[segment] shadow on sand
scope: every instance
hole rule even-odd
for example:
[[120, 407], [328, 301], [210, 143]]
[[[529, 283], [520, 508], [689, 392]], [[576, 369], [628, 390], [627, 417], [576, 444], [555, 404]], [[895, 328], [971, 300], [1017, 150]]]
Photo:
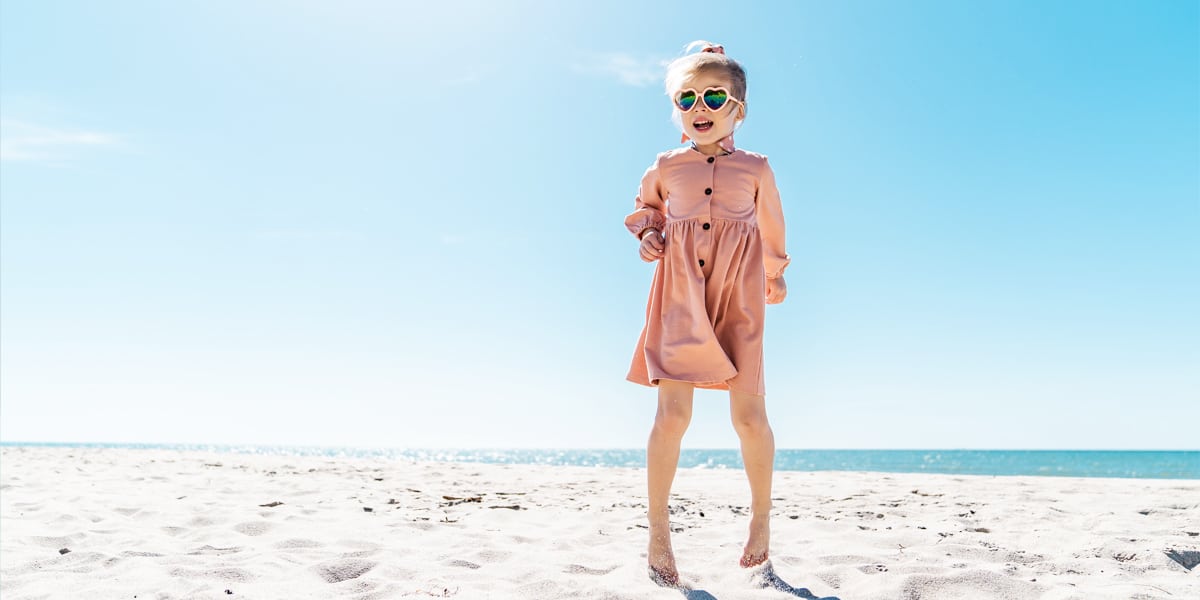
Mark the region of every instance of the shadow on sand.
[[784, 581], [775, 571], [771, 561], [767, 561], [753, 577], [753, 581], [762, 588], [771, 588], [791, 594], [796, 597], [808, 600], [841, 600], [834, 596], [821, 597], [814, 595], [808, 588], [797, 588]]
[[[806, 588], [797, 588], [784, 581], [775, 571], [770, 560], [755, 569], [751, 576], [752, 584], [763, 589], [769, 588], [781, 591], [806, 600], [841, 600], [834, 596], [821, 597], [814, 594]], [[718, 600], [715, 596], [707, 591], [693, 588], [683, 583], [673, 585], [654, 577], [652, 573], [652, 581], [663, 587], [670, 587], [678, 590], [688, 600]]]

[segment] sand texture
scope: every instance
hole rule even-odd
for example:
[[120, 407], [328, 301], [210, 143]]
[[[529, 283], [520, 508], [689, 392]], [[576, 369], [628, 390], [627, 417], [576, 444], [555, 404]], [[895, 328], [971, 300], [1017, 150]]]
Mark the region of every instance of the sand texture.
[[966, 476], [833, 472], [777, 472], [775, 481], [771, 563], [748, 571], [737, 566], [748, 521], [749, 491], [741, 471], [686, 469], [677, 474], [672, 503], [675, 550], [685, 588], [659, 588], [647, 578], [644, 469], [505, 465], [123, 449], [6, 447], [0, 450], [0, 595], [6, 600], [53, 598], [141, 599], [606, 598], [918, 600], [1200, 599], [1200, 481]]

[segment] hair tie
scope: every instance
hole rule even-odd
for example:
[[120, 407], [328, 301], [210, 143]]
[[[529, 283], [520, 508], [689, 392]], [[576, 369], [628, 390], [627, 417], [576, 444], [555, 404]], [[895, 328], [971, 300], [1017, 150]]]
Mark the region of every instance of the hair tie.
[[724, 49], [722, 45], [708, 45], [703, 48], [700, 52], [710, 52], [725, 55]]

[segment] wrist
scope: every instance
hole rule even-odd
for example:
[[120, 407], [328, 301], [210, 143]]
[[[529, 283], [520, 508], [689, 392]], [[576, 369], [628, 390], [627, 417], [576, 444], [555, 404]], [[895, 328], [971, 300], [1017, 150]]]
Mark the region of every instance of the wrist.
[[644, 240], [648, 233], [657, 233], [658, 231], [656, 228], [650, 227], [642, 231], [642, 232], [639, 236], [639, 240]]

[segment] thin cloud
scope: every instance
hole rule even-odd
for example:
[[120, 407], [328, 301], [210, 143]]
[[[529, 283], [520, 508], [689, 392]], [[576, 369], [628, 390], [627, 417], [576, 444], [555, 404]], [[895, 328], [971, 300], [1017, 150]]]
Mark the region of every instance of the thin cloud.
[[638, 87], [644, 87], [661, 83], [669, 60], [653, 57], [639, 57], [623, 52], [596, 54], [587, 61], [573, 65], [574, 69], [579, 72], [600, 74], [615, 78], [623, 84]]
[[79, 148], [117, 145], [120, 141], [117, 136], [100, 132], [52, 128], [14, 119], [0, 118], [0, 161], [58, 161], [68, 157]]

